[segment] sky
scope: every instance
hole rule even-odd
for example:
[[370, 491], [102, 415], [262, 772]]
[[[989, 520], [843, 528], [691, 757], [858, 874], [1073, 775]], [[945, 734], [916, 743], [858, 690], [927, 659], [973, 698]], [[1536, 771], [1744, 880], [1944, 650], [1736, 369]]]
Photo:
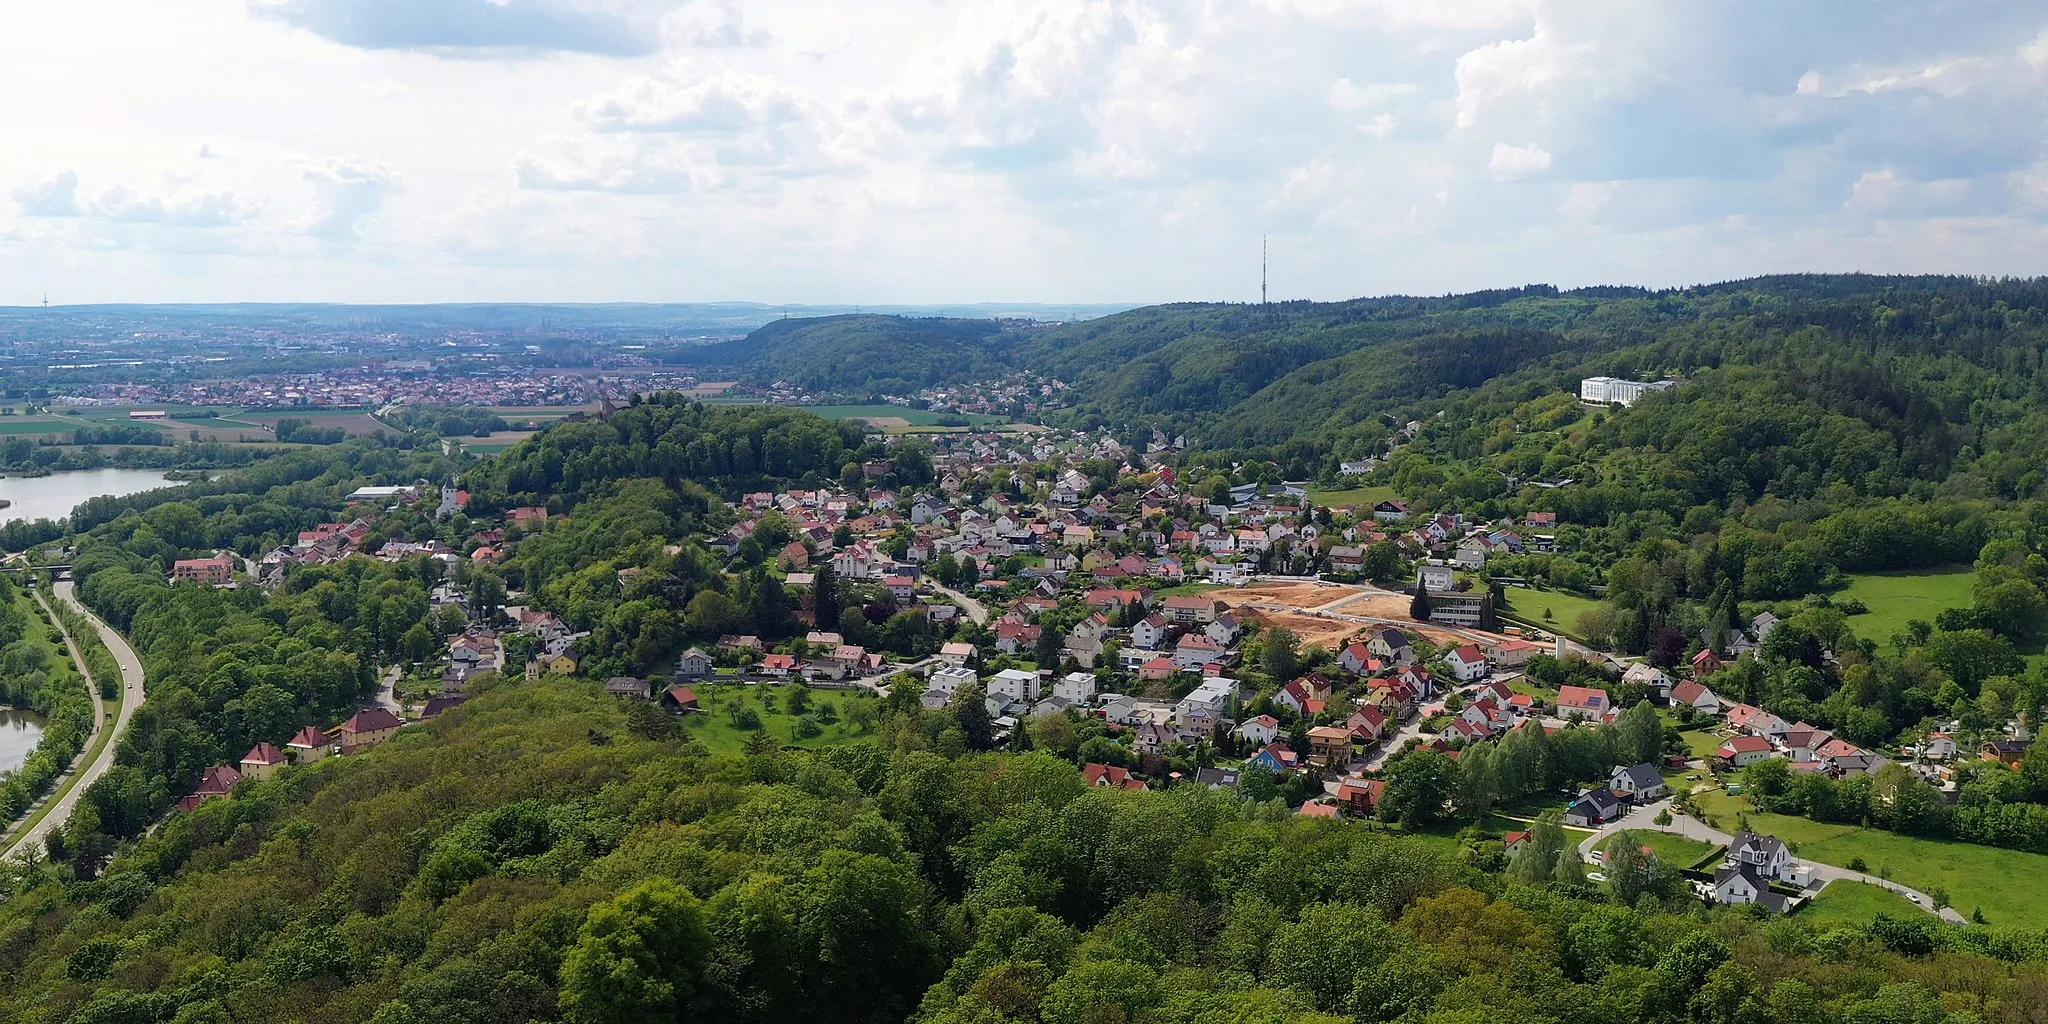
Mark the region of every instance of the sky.
[[2048, 4], [1954, 0], [858, 0], [69, 0], [13, 4], [0, 19], [0, 304], [207, 301], [768, 301], [830, 303], [1257, 300], [1263, 237], [1274, 299], [1430, 294], [1532, 283], [1677, 285], [1799, 270], [2037, 275], [2048, 265]]

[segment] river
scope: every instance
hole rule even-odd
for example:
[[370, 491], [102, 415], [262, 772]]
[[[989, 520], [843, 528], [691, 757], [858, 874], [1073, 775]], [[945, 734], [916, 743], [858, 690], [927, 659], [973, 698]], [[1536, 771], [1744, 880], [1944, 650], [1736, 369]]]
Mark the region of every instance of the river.
[[8, 477], [0, 480], [0, 498], [12, 503], [0, 511], [0, 523], [17, 520], [60, 519], [69, 516], [76, 506], [89, 498], [106, 495], [119, 496], [162, 487], [169, 483], [163, 470], [105, 468], [89, 470], [63, 471], [40, 477]]
[[30, 710], [0, 710], [0, 771], [9, 771], [19, 768], [34, 750], [44, 731], [44, 719]]

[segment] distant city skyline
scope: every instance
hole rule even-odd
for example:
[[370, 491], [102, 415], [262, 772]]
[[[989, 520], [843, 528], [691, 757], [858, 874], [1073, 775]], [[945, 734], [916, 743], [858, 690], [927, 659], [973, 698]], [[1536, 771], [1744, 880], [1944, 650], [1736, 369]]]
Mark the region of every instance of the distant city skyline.
[[0, 159], [0, 306], [182, 302], [716, 302], [936, 306], [1258, 300], [1268, 252], [1273, 300], [1455, 292], [1532, 283], [1665, 287], [1791, 271], [2039, 275], [2048, 256], [2048, 8], [2010, 3], [1676, 3], [1348, 0], [1001, 0], [952, 6], [916, 0], [187, 0], [72, 0], [11, 11], [0, 37], [0, 94], [13, 98]]

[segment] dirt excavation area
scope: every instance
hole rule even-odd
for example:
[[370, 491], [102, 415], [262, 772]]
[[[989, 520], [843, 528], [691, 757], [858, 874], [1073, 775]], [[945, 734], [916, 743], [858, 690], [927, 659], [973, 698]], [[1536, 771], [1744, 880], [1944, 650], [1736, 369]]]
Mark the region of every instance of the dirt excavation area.
[[1346, 640], [1366, 634], [1373, 627], [1336, 616], [1396, 620], [1403, 628], [1438, 644], [1464, 642], [1453, 634], [1432, 627], [1415, 625], [1408, 615], [1411, 599], [1405, 595], [1361, 590], [1340, 585], [1305, 582], [1261, 583], [1214, 591], [1210, 594], [1242, 615], [1255, 618], [1265, 626], [1287, 628], [1306, 646], [1337, 650]]
[[1268, 628], [1278, 627], [1288, 629], [1298, 637], [1302, 646], [1336, 650], [1349, 638], [1365, 631], [1365, 627], [1339, 620], [1327, 619], [1294, 612], [1279, 612], [1249, 609], [1244, 613]]

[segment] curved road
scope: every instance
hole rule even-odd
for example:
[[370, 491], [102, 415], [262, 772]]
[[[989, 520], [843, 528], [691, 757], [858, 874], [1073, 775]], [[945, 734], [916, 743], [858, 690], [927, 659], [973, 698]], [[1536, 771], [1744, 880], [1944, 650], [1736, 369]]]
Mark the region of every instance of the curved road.
[[934, 580], [926, 579], [928, 584], [932, 590], [947, 598], [963, 609], [971, 620], [977, 624], [985, 624], [989, 617], [989, 612], [985, 605], [961, 592], [939, 584]]
[[[1673, 811], [1671, 825], [1666, 827], [1655, 826], [1654, 819], [1659, 812], [1671, 808], [1673, 802], [1669, 798], [1637, 808], [1602, 828], [1577, 845], [1581, 858], [1589, 862], [1592, 851], [1610, 836], [1624, 829], [1640, 831], [1663, 831], [1715, 845], [1726, 846], [1733, 842], [1733, 836], [1710, 827], [1684, 814]], [[1812, 868], [1813, 880], [1808, 887], [1811, 895], [1837, 880], [1877, 885], [1905, 897], [1918, 897], [1912, 905], [1923, 911], [1933, 913], [1949, 924], [1965, 925], [1968, 921], [1953, 908], [1936, 909], [1926, 894], [1903, 885], [1863, 873], [1807, 859], [1806, 863]]]
[[[18, 856], [25, 847], [39, 850], [48, 834], [66, 823], [87, 788], [113, 767], [117, 747], [144, 698], [144, 674], [138, 657], [122, 636], [78, 602], [71, 581], [57, 581], [52, 586], [58, 599], [84, 615], [93, 625], [120, 668], [125, 691], [112, 736], [92, 762], [60, 785], [68, 783], [55, 805], [30, 829], [10, 841], [8, 856]], [[66, 632], [66, 639], [76, 660], [80, 652]], [[96, 712], [96, 719], [103, 719], [104, 712]], [[97, 687], [93, 696], [98, 707]]]

